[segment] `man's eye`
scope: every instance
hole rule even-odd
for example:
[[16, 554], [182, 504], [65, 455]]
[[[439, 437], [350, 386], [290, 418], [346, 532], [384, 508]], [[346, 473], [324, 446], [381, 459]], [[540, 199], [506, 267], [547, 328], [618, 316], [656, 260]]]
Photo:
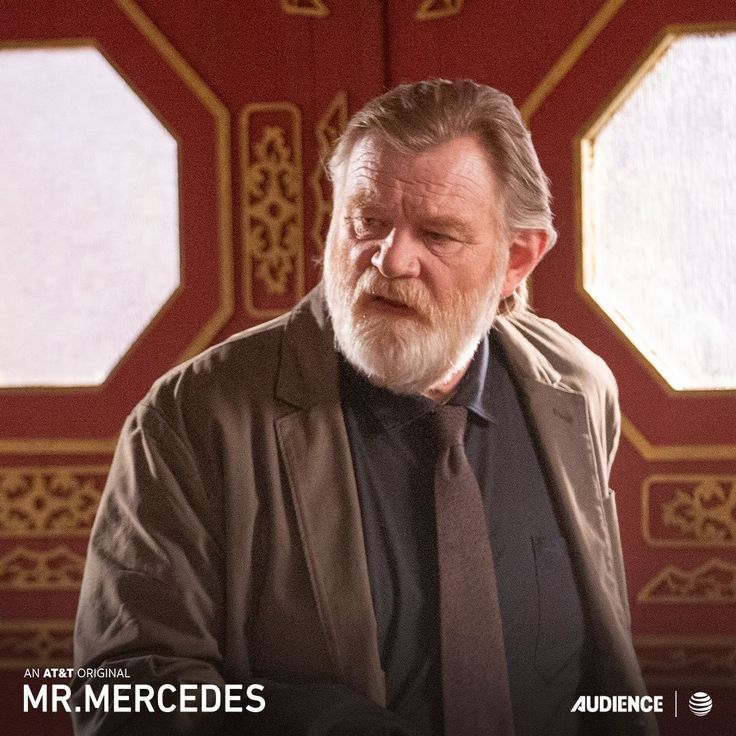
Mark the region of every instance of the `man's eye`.
[[379, 237], [386, 230], [386, 222], [376, 217], [360, 216], [356, 216], [352, 218], [352, 225], [356, 235], [359, 238]]
[[444, 255], [454, 255], [462, 250], [464, 244], [462, 240], [450, 233], [438, 231], [426, 231], [423, 236], [426, 247], [436, 253]]
[[430, 247], [441, 248], [444, 250], [454, 249], [460, 246], [460, 243], [457, 238], [445, 232], [433, 231], [427, 231], [424, 235], [426, 244]]

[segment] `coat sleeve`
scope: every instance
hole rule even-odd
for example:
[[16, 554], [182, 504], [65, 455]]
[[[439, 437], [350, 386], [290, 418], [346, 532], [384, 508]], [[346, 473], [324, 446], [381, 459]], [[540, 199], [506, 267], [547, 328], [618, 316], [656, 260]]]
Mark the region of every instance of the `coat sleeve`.
[[[337, 683], [279, 683], [255, 678], [247, 683], [226, 683], [223, 673], [225, 564], [222, 555], [222, 521], [215, 479], [205, 482], [191, 447], [156, 407], [143, 403], [126, 420], [91, 534], [75, 629], [75, 672], [87, 670], [123, 672], [124, 676], [76, 677], [72, 684], [75, 733], [81, 736], [113, 734], [206, 736], [210, 734], [288, 735], [388, 734], [410, 736], [410, 731], [402, 721], [368, 699]], [[110, 707], [89, 707], [87, 699], [90, 688], [98, 697], [104, 686], [145, 685], [157, 691], [164, 686], [174, 686], [166, 692], [166, 706], [177, 705], [171, 712], [150, 711], [145, 707], [136, 708], [132, 698], [124, 704], [131, 713]], [[189, 702], [190, 712], [181, 712], [177, 688], [184, 684], [207, 685], [210, 695], [216, 688], [222, 695], [226, 684], [241, 684], [241, 713], [204, 712], [196, 698]], [[263, 712], [248, 712], [246, 706], [258, 707], [258, 701], [247, 698], [247, 688], [252, 684], [264, 686], [256, 693], [266, 701]]]
[[[75, 629], [75, 668], [125, 669], [130, 684], [146, 684], [156, 687], [164, 684], [207, 683], [221, 688], [224, 684], [220, 671], [223, 637], [223, 567], [220, 549], [211, 531], [207, 494], [190, 449], [155, 408], [142, 403], [126, 421], [112, 465], [90, 539]], [[73, 687], [82, 711], [73, 715], [77, 734], [128, 733], [135, 726], [135, 733], [155, 732], [165, 717], [168, 733], [216, 734], [223, 725], [220, 713], [157, 716], [115, 713], [96, 709], [90, 713], [81, 699], [86, 683], [96, 690], [111, 679], [76, 678]]]

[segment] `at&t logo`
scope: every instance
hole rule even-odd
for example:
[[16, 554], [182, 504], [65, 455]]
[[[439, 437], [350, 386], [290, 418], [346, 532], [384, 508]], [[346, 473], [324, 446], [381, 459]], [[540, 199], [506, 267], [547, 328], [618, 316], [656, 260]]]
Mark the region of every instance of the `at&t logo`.
[[689, 700], [689, 708], [692, 713], [697, 716], [704, 716], [710, 713], [713, 704], [710, 696], [706, 692], [699, 691], [692, 695]]

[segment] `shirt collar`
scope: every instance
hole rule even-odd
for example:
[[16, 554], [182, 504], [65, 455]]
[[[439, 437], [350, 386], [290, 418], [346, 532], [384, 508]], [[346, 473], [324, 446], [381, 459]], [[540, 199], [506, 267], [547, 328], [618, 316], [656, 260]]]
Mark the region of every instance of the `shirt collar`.
[[485, 333], [466, 372], [453, 395], [449, 399], [447, 403], [464, 406], [484, 420], [491, 422], [495, 421], [492, 403], [492, 392], [490, 388], [493, 371], [489, 335]]
[[[411, 423], [434, 410], [437, 403], [428, 398], [420, 395], [399, 395], [387, 389], [375, 385], [353, 367], [340, 354], [340, 372], [349, 400], [358, 402], [371, 412], [386, 430], [392, 430]], [[495, 421], [492, 406], [488, 377], [491, 370], [491, 353], [487, 333], [482, 339], [466, 372], [455, 391], [448, 399], [448, 403], [463, 406], [484, 420], [491, 422]]]

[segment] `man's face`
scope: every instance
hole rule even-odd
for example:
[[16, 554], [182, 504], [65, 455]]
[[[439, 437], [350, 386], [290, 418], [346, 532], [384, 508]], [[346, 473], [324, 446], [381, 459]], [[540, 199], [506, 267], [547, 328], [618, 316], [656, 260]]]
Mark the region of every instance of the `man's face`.
[[474, 138], [464, 136], [418, 154], [405, 154], [380, 141], [368, 137], [355, 146], [335, 187], [335, 202], [325, 257], [325, 290], [338, 346], [348, 360], [372, 380], [399, 393], [427, 393], [465, 368], [483, 334], [489, 329], [497, 308], [509, 260], [499, 217], [497, 183], [482, 147]]

